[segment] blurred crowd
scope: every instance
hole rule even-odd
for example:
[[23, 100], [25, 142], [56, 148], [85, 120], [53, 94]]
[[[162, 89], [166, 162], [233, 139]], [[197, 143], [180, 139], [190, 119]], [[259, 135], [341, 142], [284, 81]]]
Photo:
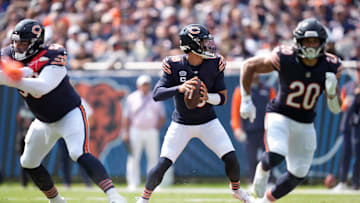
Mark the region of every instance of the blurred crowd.
[[10, 43], [9, 38], [11, 31], [18, 21], [24, 18], [33, 18], [41, 21], [46, 28], [46, 42], [62, 44], [68, 49], [69, 66], [73, 69], [82, 69], [86, 62], [107, 62], [109, 69], [117, 62], [121, 63], [137, 61], [161, 61], [164, 56], [183, 53], [179, 50], [178, 33], [183, 26], [192, 23], [199, 23], [207, 26], [214, 36], [218, 51], [229, 61], [240, 60], [258, 54], [265, 53], [280, 43], [292, 43], [292, 31], [300, 20], [309, 17], [315, 17], [328, 27], [329, 39], [329, 51], [336, 53], [345, 59], [360, 59], [360, 4], [358, 0], [76, 0], [33, 0], [29, 1], [13, 0], [0, 0], [0, 35], [2, 48]]

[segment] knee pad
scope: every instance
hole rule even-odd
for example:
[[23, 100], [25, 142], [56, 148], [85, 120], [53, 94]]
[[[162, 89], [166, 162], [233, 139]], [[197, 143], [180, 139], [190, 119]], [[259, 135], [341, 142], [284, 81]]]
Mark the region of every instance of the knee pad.
[[25, 156], [24, 153], [20, 158], [20, 163], [22, 168], [31, 169], [36, 168], [40, 166], [40, 162], [38, 163], [30, 158], [29, 156]]
[[284, 156], [281, 155], [273, 152], [264, 152], [261, 158], [262, 169], [263, 168], [266, 172], [267, 171], [271, 169], [279, 164], [284, 160]]

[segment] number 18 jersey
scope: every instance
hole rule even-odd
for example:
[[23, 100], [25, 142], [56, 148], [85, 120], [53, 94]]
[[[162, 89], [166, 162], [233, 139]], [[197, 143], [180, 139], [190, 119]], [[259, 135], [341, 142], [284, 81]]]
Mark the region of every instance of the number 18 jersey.
[[272, 51], [271, 58], [273, 67], [279, 74], [279, 90], [276, 98], [269, 102], [267, 106], [267, 112], [274, 112], [279, 113], [299, 122], [308, 123], [313, 122], [316, 115], [315, 108], [318, 99], [325, 88], [325, 72], [332, 72], [336, 74], [341, 66], [341, 62], [339, 58], [334, 55], [327, 53], [319, 58], [317, 64], [314, 66], [307, 66], [301, 62], [301, 61], [297, 56], [295, 48], [287, 46], [279, 46]]

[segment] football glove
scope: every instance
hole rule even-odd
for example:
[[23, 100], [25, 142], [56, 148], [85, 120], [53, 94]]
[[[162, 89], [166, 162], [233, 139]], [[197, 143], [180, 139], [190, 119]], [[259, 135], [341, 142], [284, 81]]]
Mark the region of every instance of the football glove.
[[326, 73], [325, 77], [326, 75], [325, 85], [326, 91], [329, 96], [333, 96], [336, 95], [337, 81], [337, 79], [335, 73], [330, 72], [326, 72]]
[[252, 95], [246, 95], [241, 98], [241, 101], [240, 114], [243, 119], [249, 119], [251, 123], [253, 123], [256, 117], [256, 109], [252, 101], [251, 96]]

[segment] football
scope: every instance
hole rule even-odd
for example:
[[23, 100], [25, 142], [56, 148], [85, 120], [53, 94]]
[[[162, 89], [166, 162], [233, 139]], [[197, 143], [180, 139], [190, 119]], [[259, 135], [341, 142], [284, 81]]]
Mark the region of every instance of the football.
[[194, 90], [191, 92], [185, 92], [184, 97], [184, 102], [186, 107], [191, 110], [191, 109], [195, 109], [196, 107], [200, 102], [200, 98], [201, 94], [200, 95], [201, 80], [196, 78], [197, 84], [193, 86], [195, 86], [195, 90]]
[[334, 175], [332, 174], [330, 174], [325, 178], [324, 183], [325, 187], [331, 189], [329, 188], [333, 188], [336, 184], [336, 179]]

